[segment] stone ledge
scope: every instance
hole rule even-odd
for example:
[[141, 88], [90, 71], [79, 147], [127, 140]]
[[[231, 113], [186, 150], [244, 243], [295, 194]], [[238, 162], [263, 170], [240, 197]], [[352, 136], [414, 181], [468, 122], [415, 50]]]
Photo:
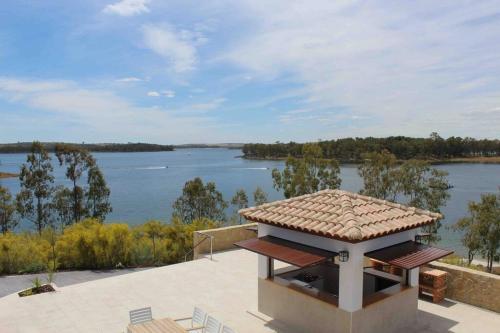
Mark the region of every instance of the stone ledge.
[[222, 251], [235, 248], [234, 243], [243, 240], [257, 237], [256, 231], [248, 230], [249, 227], [256, 227], [258, 223], [249, 223], [240, 225], [224, 227], [220, 228], [197, 231], [193, 232], [193, 245], [200, 244], [193, 250], [193, 258], [197, 259], [210, 252], [210, 240], [203, 241], [202, 244], [198, 242], [202, 241], [206, 236], [213, 236], [213, 252]]
[[500, 294], [500, 276], [463, 267], [439, 262], [433, 262], [428, 266], [448, 272], [446, 295], [445, 297], [500, 313], [500, 297], [496, 296]]

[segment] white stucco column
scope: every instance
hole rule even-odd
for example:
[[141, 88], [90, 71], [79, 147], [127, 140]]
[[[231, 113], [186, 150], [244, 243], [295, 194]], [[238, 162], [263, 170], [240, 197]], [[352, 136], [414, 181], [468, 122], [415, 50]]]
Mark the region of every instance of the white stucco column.
[[356, 251], [351, 248], [349, 251], [349, 260], [346, 262], [339, 262], [339, 308], [348, 311], [353, 312], [362, 308], [363, 292], [363, 255], [360, 251]]
[[419, 284], [419, 267], [409, 270], [409, 276], [408, 280], [409, 286], [414, 287], [418, 286]]
[[269, 266], [269, 261], [270, 259], [266, 256], [258, 254], [258, 277], [261, 278], [265, 279], [269, 277], [269, 275], [270, 277], [272, 272], [269, 272], [270, 268], [273, 272], [274, 268], [274, 263], [272, 259], [270, 264]]

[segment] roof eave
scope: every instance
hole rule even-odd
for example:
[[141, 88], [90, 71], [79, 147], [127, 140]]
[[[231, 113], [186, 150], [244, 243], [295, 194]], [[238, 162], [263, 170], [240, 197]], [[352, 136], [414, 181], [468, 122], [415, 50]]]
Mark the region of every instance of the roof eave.
[[435, 223], [440, 218], [433, 218], [428, 222], [421, 223], [415, 226], [411, 226], [403, 227], [400, 229], [392, 231], [379, 234], [372, 236], [359, 239], [350, 239], [350, 238], [316, 232], [309, 230], [305, 230], [291, 226], [287, 225], [282, 225], [278, 224], [262, 219], [257, 218], [249, 217], [242, 215], [246, 220], [258, 223], [261, 223], [284, 229], [286, 229], [309, 234], [317, 236], [341, 241], [351, 243], [358, 243], [395, 234], [406, 231], [419, 228], [423, 226], [429, 225]]

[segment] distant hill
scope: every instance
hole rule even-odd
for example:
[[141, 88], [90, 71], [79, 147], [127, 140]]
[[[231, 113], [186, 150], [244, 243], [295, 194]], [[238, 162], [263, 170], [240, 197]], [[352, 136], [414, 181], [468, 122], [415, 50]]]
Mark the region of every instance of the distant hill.
[[[118, 143], [109, 143], [89, 144], [83, 143], [75, 144], [71, 143], [71, 144], [88, 150], [94, 152], [148, 152], [171, 151], [175, 150], [173, 145], [165, 145], [142, 143], [126, 143], [122, 144]], [[0, 144], [0, 153], [26, 153], [30, 151], [32, 142], [20, 142], [18, 143], [12, 143]], [[47, 142], [43, 144], [47, 150], [53, 152], [55, 148], [56, 142]]]

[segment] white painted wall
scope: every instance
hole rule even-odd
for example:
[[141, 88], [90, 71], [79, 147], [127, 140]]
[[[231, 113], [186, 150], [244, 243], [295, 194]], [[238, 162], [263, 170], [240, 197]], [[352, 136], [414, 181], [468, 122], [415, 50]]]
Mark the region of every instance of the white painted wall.
[[412, 269], [409, 272], [409, 285], [412, 287], [418, 287], [419, 283], [419, 267]]
[[[362, 308], [363, 290], [363, 264], [364, 254], [368, 252], [414, 239], [418, 229], [413, 229], [390, 235], [373, 239], [358, 243], [350, 243], [310, 234], [259, 223], [258, 226], [258, 237], [269, 235], [311, 246], [335, 252], [346, 250], [349, 252], [349, 261], [344, 263], [340, 263], [339, 286], [339, 308], [352, 312]], [[267, 276], [267, 265], [261, 264], [259, 258], [259, 277]], [[418, 271], [410, 274], [410, 282], [416, 278], [416, 282], [418, 285]]]

